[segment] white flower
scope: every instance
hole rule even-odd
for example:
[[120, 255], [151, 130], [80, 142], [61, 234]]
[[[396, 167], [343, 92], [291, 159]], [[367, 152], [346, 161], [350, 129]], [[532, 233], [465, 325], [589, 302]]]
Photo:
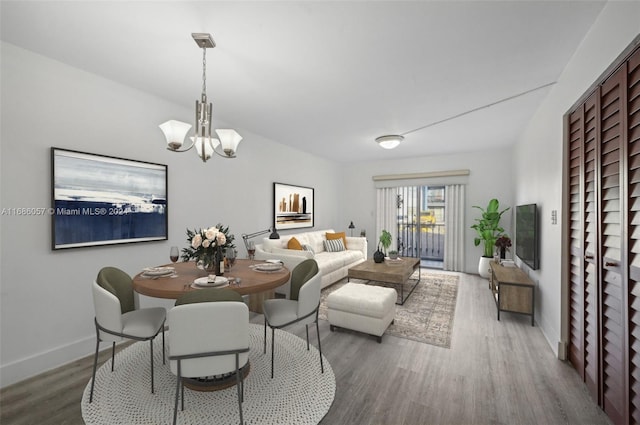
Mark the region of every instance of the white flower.
[[219, 230], [215, 227], [209, 227], [205, 232], [205, 237], [210, 240], [214, 240], [218, 234], [219, 232]]
[[192, 238], [191, 245], [194, 249], [197, 249], [202, 243], [202, 238], [200, 234], [197, 234]]
[[226, 237], [224, 233], [221, 232], [217, 234], [217, 241], [218, 245], [222, 245], [226, 244]]
[[202, 246], [205, 248], [207, 248], [211, 245], [211, 241], [209, 239], [205, 239], [202, 243]]

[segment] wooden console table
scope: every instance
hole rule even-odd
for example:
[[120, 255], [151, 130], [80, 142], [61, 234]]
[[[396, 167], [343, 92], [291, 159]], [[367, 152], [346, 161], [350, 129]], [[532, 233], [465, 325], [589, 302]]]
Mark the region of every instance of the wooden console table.
[[535, 284], [519, 267], [505, 267], [495, 262], [490, 262], [491, 272], [489, 279], [489, 285], [495, 299], [497, 311], [497, 319], [500, 320], [500, 311], [529, 315], [531, 316], [531, 325], [534, 326], [535, 299]]

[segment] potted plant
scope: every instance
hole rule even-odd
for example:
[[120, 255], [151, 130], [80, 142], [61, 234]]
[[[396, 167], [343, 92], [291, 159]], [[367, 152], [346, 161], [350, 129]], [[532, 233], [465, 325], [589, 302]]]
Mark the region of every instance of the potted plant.
[[393, 260], [396, 260], [398, 257], [398, 251], [394, 250], [390, 250], [388, 253], [389, 258]]
[[476, 223], [470, 227], [477, 231], [477, 236], [474, 240], [474, 245], [477, 246], [483, 243], [483, 253], [479, 263], [479, 275], [486, 278], [489, 276], [489, 269], [488, 265], [493, 256], [496, 240], [503, 234], [504, 230], [499, 224], [502, 216], [509, 208], [500, 211], [499, 202], [496, 198], [492, 198], [485, 209], [478, 206], [472, 206], [478, 209], [482, 212], [481, 217], [475, 219]]
[[[378, 248], [376, 252], [374, 252], [374, 260], [376, 263], [380, 263], [384, 261], [384, 259], [387, 250], [391, 244], [392, 240], [391, 233], [386, 230], [382, 230], [379, 240]], [[381, 244], [385, 252], [380, 249]]]

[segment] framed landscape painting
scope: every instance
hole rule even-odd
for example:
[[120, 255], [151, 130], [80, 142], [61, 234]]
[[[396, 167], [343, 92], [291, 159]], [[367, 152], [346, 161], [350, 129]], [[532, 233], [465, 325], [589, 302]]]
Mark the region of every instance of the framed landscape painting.
[[298, 186], [280, 183], [274, 183], [274, 220], [276, 230], [281, 230], [312, 227], [314, 226], [314, 189], [308, 187]]
[[168, 236], [167, 203], [167, 180], [168, 170], [166, 165], [151, 163], [57, 148], [51, 148], [52, 174], [52, 250], [60, 249], [150, 241], [166, 240]]

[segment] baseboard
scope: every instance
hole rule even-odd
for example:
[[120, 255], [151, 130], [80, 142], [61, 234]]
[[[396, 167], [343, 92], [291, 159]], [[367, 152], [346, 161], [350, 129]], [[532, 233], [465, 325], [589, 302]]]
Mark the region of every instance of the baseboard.
[[567, 360], [567, 342], [565, 341], [559, 341], [558, 344], [557, 355], [558, 359], [563, 360]]
[[95, 349], [95, 335], [81, 340], [62, 346], [28, 357], [11, 362], [0, 366], [0, 389], [64, 365], [93, 353]]

